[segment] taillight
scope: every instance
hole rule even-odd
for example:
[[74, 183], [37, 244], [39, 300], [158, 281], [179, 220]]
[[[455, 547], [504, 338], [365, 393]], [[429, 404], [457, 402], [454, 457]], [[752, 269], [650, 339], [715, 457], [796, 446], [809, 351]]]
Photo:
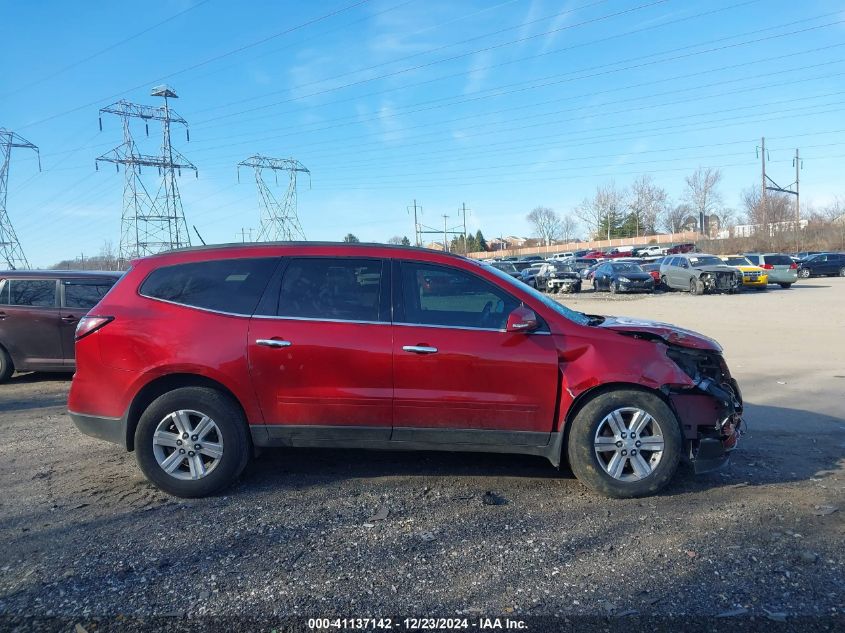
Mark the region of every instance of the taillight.
[[115, 318], [111, 316], [85, 316], [80, 319], [75, 330], [75, 340], [79, 340], [103, 327]]
[[789, 268], [792, 270], [797, 269], [798, 267], [797, 263], [793, 262], [794, 263], [791, 263]]
[[760, 267], [764, 269], [770, 270], [774, 269], [774, 266], [770, 264], [760, 264]]

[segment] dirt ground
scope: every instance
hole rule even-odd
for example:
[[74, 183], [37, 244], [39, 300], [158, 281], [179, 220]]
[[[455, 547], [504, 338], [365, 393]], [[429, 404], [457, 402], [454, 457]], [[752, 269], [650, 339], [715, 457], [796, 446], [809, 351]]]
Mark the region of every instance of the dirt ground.
[[163, 621], [170, 630], [217, 625], [229, 630], [307, 629], [306, 616], [369, 617], [449, 616], [469, 619], [469, 628], [477, 628], [481, 616], [525, 621], [529, 630], [603, 629], [617, 623], [631, 629], [690, 628], [691, 623], [723, 623], [735, 630], [831, 630], [845, 626], [845, 521], [845, 278], [803, 280], [791, 289], [696, 298], [682, 293], [626, 297], [585, 293], [560, 299], [577, 310], [664, 320], [717, 338], [744, 392], [749, 430], [730, 464], [722, 472], [696, 477], [684, 467], [664, 495], [640, 500], [606, 500], [586, 490], [565, 471], [560, 474], [542, 460], [519, 456], [341, 451], [268, 451], [250, 466], [239, 483], [220, 497], [188, 501], [171, 498], [145, 483], [131, 454], [78, 433], [64, 412], [69, 376], [17, 375], [0, 392], [0, 630], [28, 630], [143, 630]]

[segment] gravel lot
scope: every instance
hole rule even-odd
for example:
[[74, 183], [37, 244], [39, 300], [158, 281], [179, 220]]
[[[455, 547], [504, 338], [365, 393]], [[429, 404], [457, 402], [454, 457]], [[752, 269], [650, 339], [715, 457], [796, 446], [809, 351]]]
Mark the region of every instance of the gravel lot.
[[18, 375], [0, 390], [0, 629], [85, 630], [140, 630], [164, 623], [172, 630], [218, 626], [222, 629], [304, 628], [304, 622], [290, 616], [426, 616], [507, 617], [527, 620], [530, 630], [625, 626], [678, 627], [722, 614], [732, 630], [800, 630], [845, 627], [845, 522], [845, 418], [845, 279], [804, 280], [789, 290], [697, 297], [677, 293], [619, 298], [587, 292], [561, 300], [578, 310], [665, 320], [718, 338], [744, 392], [749, 430], [731, 464], [719, 473], [695, 478], [685, 467], [664, 495], [642, 500], [606, 500], [586, 491], [568, 472], [558, 473], [542, 460], [519, 456], [341, 451], [267, 451], [249, 467], [239, 484], [220, 497], [186, 502], [166, 496], [144, 482], [132, 455], [78, 433], [64, 412], [69, 377]]

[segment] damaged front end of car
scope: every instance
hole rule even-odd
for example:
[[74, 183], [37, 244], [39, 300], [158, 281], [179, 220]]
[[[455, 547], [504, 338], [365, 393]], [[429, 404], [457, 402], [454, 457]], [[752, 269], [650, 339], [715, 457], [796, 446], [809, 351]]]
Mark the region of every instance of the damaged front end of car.
[[742, 285], [742, 274], [737, 271], [705, 271], [698, 276], [703, 288], [703, 291], [707, 293], [720, 292], [726, 292], [730, 293], [737, 292]]
[[721, 353], [714, 350], [693, 349], [669, 344], [665, 354], [692, 380], [690, 385], [669, 385], [665, 387], [666, 393], [681, 423], [685, 439], [685, 455], [693, 464], [696, 473], [708, 472], [719, 468], [727, 462], [731, 451], [736, 447], [744, 426], [742, 417], [743, 407], [742, 395], [737, 382], [731, 375]]

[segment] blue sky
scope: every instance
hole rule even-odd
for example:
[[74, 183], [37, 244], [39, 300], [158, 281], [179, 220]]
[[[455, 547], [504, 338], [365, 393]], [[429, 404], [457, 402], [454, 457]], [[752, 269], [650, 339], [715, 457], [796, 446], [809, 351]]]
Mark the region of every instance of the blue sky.
[[[118, 244], [123, 178], [109, 168], [94, 171], [94, 159], [122, 142], [119, 119], [106, 117], [98, 130], [98, 109], [122, 98], [152, 105], [151, 87], [166, 81], [180, 93], [173, 108], [191, 124], [191, 142], [177, 129], [174, 146], [199, 167], [199, 178], [184, 173], [179, 181], [187, 222], [198, 227], [207, 242], [235, 242], [242, 228], [258, 227], [258, 196], [248, 173], [238, 184], [235, 164], [253, 154], [297, 158], [312, 171], [311, 186], [301, 180], [298, 214], [308, 239], [338, 240], [351, 231], [363, 240], [384, 241], [395, 235], [413, 236], [413, 220], [406, 210], [414, 198], [423, 206], [422, 222], [439, 228], [446, 213], [455, 224], [461, 202], [471, 209], [467, 223], [489, 236], [529, 233], [525, 215], [539, 204], [567, 213], [606, 180], [622, 186], [647, 172], [677, 200], [682, 196], [684, 176], [699, 166], [721, 167], [725, 203], [739, 208], [741, 189], [759, 184], [759, 162], [754, 149], [764, 135], [770, 150], [770, 175], [785, 185], [793, 181], [792, 157], [797, 146], [803, 155], [802, 204], [824, 204], [845, 191], [841, 178], [845, 136], [845, 3], [832, 1], [726, 0], [695, 2], [684, 0], [509, 0], [471, 1], [381, 0], [334, 2], [249, 2], [169, 0], [143, 4], [46, 2], [28, 3], [0, 0], [0, 123], [41, 147], [43, 172], [27, 151], [14, 152], [7, 209], [31, 264], [44, 266], [82, 253], [95, 254], [106, 239]], [[159, 128], [132, 128], [144, 152], [157, 152]]]

